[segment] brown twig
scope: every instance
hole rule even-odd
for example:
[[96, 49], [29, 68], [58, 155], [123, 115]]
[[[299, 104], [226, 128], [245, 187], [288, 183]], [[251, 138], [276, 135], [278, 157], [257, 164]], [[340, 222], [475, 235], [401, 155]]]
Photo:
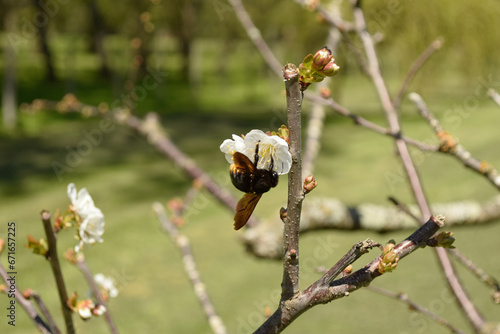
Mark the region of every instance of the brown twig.
[[385, 112], [391, 133], [396, 134], [396, 146], [399, 156], [402, 161], [416, 200], [422, 212], [422, 217], [427, 217], [431, 214], [427, 204], [425, 196], [416, 170], [412, 162], [411, 157], [404, 141], [399, 138], [401, 135], [401, 130], [397, 113], [392, 103], [388, 90], [382, 77], [378, 60], [374, 44], [369, 32], [367, 31], [365, 19], [359, 1], [352, 1], [353, 5], [353, 13], [356, 30], [363, 44], [369, 64], [369, 73], [378, 94], [381, 103]]
[[419, 218], [410, 210], [408, 206], [398, 201], [397, 199], [393, 197], [389, 197], [388, 199], [400, 210], [410, 217], [414, 219], [415, 221], [419, 222]]
[[488, 274], [482, 269], [478, 267], [469, 259], [456, 249], [449, 249], [448, 251], [463, 265], [473, 273], [477, 277], [483, 282], [492, 288], [497, 292], [500, 292], [500, 284], [495, 278]]
[[75, 328], [73, 324], [72, 312], [68, 304], [68, 296], [57, 253], [57, 243], [55, 234], [52, 228], [50, 213], [44, 209], [41, 213], [41, 218], [43, 223], [48, 245], [47, 259], [49, 260], [56, 283], [59, 295], [62, 310], [65, 322], [67, 334], [75, 333]]
[[406, 143], [416, 147], [423, 151], [437, 151], [438, 147], [434, 145], [430, 145], [413, 139], [391, 131], [390, 130], [368, 120], [352, 112], [348, 109], [339, 104], [331, 98], [326, 99], [316, 94], [305, 92], [304, 97], [316, 103], [320, 103], [326, 105], [330, 107], [336, 112], [341, 115], [352, 119], [354, 123], [377, 133], [389, 136], [395, 138], [400, 138]]
[[[379, 205], [371, 203], [363, 203], [355, 206], [351, 206], [336, 198], [312, 197], [303, 203], [300, 228], [300, 236], [311, 231], [328, 229], [335, 230], [366, 230], [383, 232], [414, 228], [416, 221], [398, 208], [391, 205]], [[446, 225], [449, 227], [455, 225], [464, 225], [475, 226], [489, 222], [500, 218], [500, 194], [483, 203], [468, 200], [446, 203], [436, 203], [431, 206], [431, 211], [440, 213], [447, 217]], [[281, 260], [283, 255], [282, 248], [283, 243], [282, 222], [278, 219], [264, 220], [257, 226], [245, 233], [243, 237], [248, 250], [257, 257], [277, 259]], [[407, 209], [414, 217], [420, 213], [417, 205], [408, 205]]]
[[[330, 278], [339, 270], [333, 268], [340, 268], [344, 265], [346, 258], [350, 258], [349, 253], [356, 252], [351, 249], [339, 262], [342, 263], [335, 265], [317, 281], [293, 298], [281, 303], [277, 310], [267, 319], [265, 323], [256, 330], [254, 334], [280, 333], [299, 316], [310, 308], [320, 304], [325, 304], [337, 299], [347, 296], [352, 292], [368, 285], [376, 278], [383, 274], [377, 269], [382, 259], [381, 255], [357, 271], [349, 275], [330, 282]], [[406, 239], [394, 247], [394, 251], [399, 259], [402, 259], [417, 249], [426, 246], [427, 240], [435, 234], [443, 224], [443, 217], [436, 218], [431, 216], [429, 220], [411, 235]]]
[[500, 175], [497, 170], [490, 164], [484, 161], [481, 161], [473, 157], [471, 153], [468, 151], [460, 144], [450, 134], [445, 131], [439, 121], [429, 110], [426, 104], [420, 95], [416, 93], [410, 93], [410, 100], [414, 102], [421, 116], [425, 119], [436, 134], [440, 139], [441, 143], [438, 151], [451, 155], [460, 161], [468, 168], [486, 177], [491, 184], [500, 190]]
[[306, 0], [296, 0], [297, 3], [312, 10], [322, 17], [330, 26], [331, 30], [333, 29], [337, 31], [342, 35], [342, 39], [351, 55], [345, 57], [348, 59], [355, 58], [364, 74], [368, 74], [368, 68], [366, 60], [350, 36], [349, 33], [354, 31], [354, 25], [350, 22], [344, 21], [340, 15], [342, 10], [339, 4], [334, 2], [327, 5], [328, 9], [323, 6], [318, 2], [311, 8]]
[[500, 94], [498, 94], [493, 88], [489, 88], [487, 93], [498, 106], [500, 106]]
[[[79, 102], [73, 95], [67, 94], [62, 101], [52, 101], [39, 99], [35, 100], [29, 105], [22, 105], [24, 111], [36, 111], [45, 109], [50, 110], [56, 110], [61, 113], [70, 112], [74, 112], [83, 114], [88, 117], [104, 117], [119, 124], [128, 126], [147, 138], [148, 142], [166, 156], [171, 159], [193, 179], [199, 181], [218, 201], [231, 210], [235, 209], [237, 201], [226, 188], [216, 183], [210, 175], [206, 173], [190, 158], [175, 145], [165, 134], [165, 132], [156, 113], [148, 113], [143, 120], [130, 114], [129, 110], [125, 108], [117, 108], [103, 113], [96, 107]], [[257, 219], [252, 215], [246, 225], [251, 226], [257, 224]]]
[[55, 322], [51, 314], [42, 299], [40, 295], [36, 292], [31, 290], [30, 293], [30, 297], [34, 299], [40, 310], [41, 310], [54, 334], [58, 334], [61, 332], [60, 331]]
[[412, 311], [417, 311], [425, 315], [437, 323], [446, 327], [453, 333], [462, 334], [466, 334], [458, 329], [450, 323], [424, 307], [416, 303], [409, 298], [406, 294], [402, 293], [397, 293], [378, 287], [373, 286], [369, 286], [368, 289], [391, 298], [395, 299], [407, 304]]
[[84, 259], [78, 259], [75, 263], [78, 269], [81, 271], [90, 287], [94, 296], [97, 300], [98, 304], [104, 306], [106, 310], [104, 314], [107, 323], [109, 327], [111, 333], [115, 334], [119, 333], [113, 321], [109, 308], [106, 302], [102, 299], [101, 294], [89, 269]]
[[371, 248], [378, 247], [381, 245], [369, 239], [364, 240], [357, 243], [329, 270], [328, 270], [318, 282], [319, 285], [330, 285], [346, 267], [352, 264], [364, 254], [368, 253]]
[[171, 238], [182, 253], [184, 268], [193, 286], [196, 295], [202, 306], [204, 312], [208, 319], [209, 324], [213, 332], [217, 334], [226, 334], [227, 331], [221, 318], [217, 314], [213, 305], [202, 282], [196, 267], [196, 264], [190, 248], [188, 238], [180, 233], [176, 226], [170, 221], [166, 214], [164, 207], [159, 203], [153, 203], [153, 210], [164, 231], [168, 233]]
[[443, 38], [440, 37], [433, 41], [419, 56], [411, 66], [398, 93], [393, 101], [394, 108], [398, 109], [403, 97], [406, 92], [408, 87], [415, 76], [420, 69], [427, 60], [438, 50], [442, 47], [443, 42]]
[[[373, 41], [367, 29], [363, 11], [362, 12], [360, 0], [352, 0], [353, 8], [353, 13], [356, 30], [362, 41], [368, 59], [371, 77], [375, 86], [387, 118], [391, 132], [400, 134], [401, 132], [398, 116], [391, 101], [388, 90], [382, 77]], [[485, 325], [485, 321], [473, 304], [460, 283], [449, 258], [445, 250], [441, 248], [435, 248], [448, 284], [455, 296], [463, 312], [476, 332], [480, 332]], [[412, 190], [417, 203], [420, 209], [422, 217], [429, 216], [430, 212], [423, 189], [420, 183], [417, 171], [413, 163], [405, 142], [398, 137], [395, 140], [398, 153], [403, 163]]]
[[288, 63], [283, 69], [283, 75], [285, 80], [287, 111], [288, 124], [290, 144], [290, 151], [292, 158], [292, 164], [288, 176], [288, 197], [286, 218], [283, 231], [284, 237], [284, 247], [285, 251], [281, 301], [283, 302], [290, 299], [294, 296], [299, 293], [299, 233], [302, 202], [304, 197], [303, 190], [301, 146], [301, 110], [302, 98], [299, 85], [299, 78], [297, 66]]
[[281, 72], [282, 66], [273, 53], [267, 44], [262, 37], [259, 29], [255, 26], [240, 0], [229, 0], [229, 2], [233, 7], [238, 18], [247, 33], [247, 34], [250, 39], [254, 44], [270, 67], [278, 76], [281, 76]]
[[[26, 312], [28, 316], [31, 320], [36, 328], [43, 334], [55, 333], [59, 333], [52, 329], [46, 324], [30, 301], [24, 298], [23, 294], [19, 290], [16, 284], [14, 284], [14, 294], [15, 298]], [[0, 263], [0, 275], [7, 286], [10, 291], [11, 284], [10, 280], [8, 282], [9, 276], [4, 268]]]

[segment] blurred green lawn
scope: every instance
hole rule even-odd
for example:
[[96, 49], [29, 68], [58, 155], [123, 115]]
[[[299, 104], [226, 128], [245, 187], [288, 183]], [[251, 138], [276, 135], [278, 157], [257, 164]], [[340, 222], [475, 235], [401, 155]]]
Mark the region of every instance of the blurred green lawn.
[[[18, 286], [38, 291], [63, 329], [55, 286], [49, 264], [41, 257], [33, 255], [24, 247], [27, 233], [39, 238], [44, 235], [39, 213], [43, 209], [64, 211], [69, 203], [66, 193], [67, 183], [74, 182], [78, 189], [85, 186], [107, 219], [104, 242], [84, 251], [92, 272], [114, 276], [121, 294], [109, 304], [120, 333], [206, 333], [210, 330], [185, 274], [179, 252], [160, 228], [151, 210], [152, 202], [165, 202], [176, 196], [183, 196], [192, 183], [182, 171], [152, 148], [145, 140], [128, 129], [118, 126], [76, 167], [59, 181], [50, 164], [55, 161], [64, 163], [68, 147], [74, 148], [85, 138], [81, 131], [98, 128], [98, 120], [84, 119], [77, 115], [61, 115], [48, 111], [33, 115], [21, 114], [20, 129], [13, 134], [2, 133], [0, 141], [0, 233], [6, 233], [7, 221], [15, 221], [17, 228], [16, 268]], [[171, 75], [138, 106], [138, 114], [151, 110], [160, 112], [169, 136], [205, 170], [215, 176], [227, 173], [228, 165], [218, 148], [223, 139], [257, 128], [268, 130], [283, 123], [285, 106], [281, 79], [249, 69], [224, 77], [204, 76], [198, 86], [190, 88], [168, 68]], [[246, 252], [232, 226], [232, 213], [203, 191], [194, 203], [200, 211], [193, 214], [181, 231], [189, 237], [202, 279], [230, 333], [249, 333], [263, 322], [265, 307], [276, 308], [283, 269], [281, 262], [257, 259]], [[413, 200], [405, 182], [390, 185], [386, 177], [400, 174], [401, 168], [391, 140], [354, 125], [348, 120], [329, 112], [315, 174], [320, 186], [309, 196], [332, 196], [353, 205], [369, 202], [389, 205], [386, 197], [393, 196], [408, 203]], [[363, 289], [346, 298], [308, 311], [287, 329], [286, 333], [358, 333], [376, 328], [378, 333], [449, 333], [446, 329], [411, 311], [404, 305]], [[466, 109], [467, 97], [473, 98], [478, 81], [457, 89], [437, 91], [424, 97], [439, 118], [464, 112], [459, 121], [442, 122], [476, 156], [500, 167], [498, 152], [500, 109], [486, 98], [478, 99], [478, 108]], [[395, 272], [377, 279], [373, 285], [407, 293], [410, 298], [468, 332], [467, 323], [450, 298], [432, 250], [424, 248], [403, 260]], [[452, 158], [436, 154], [420, 155], [417, 164], [429, 199], [434, 203], [467, 199], [485, 201], [498, 192], [482, 177], [466, 169]], [[55, 85], [41, 81], [41, 71], [35, 60], [31, 81], [22, 75], [19, 85], [19, 102], [29, 102], [35, 98], [60, 99], [68, 91], [74, 92], [81, 101], [94, 104], [116, 98], [112, 83], [98, 78], [92, 60], [79, 54], [72, 76], [62, 67], [63, 80]], [[402, 231], [383, 234], [364, 231], [318, 231], [301, 237], [302, 289], [319, 277], [313, 268], [331, 266], [356, 242], [368, 237], [380, 242], [405, 239], [412, 231]], [[457, 248], [493, 276], [500, 277], [499, 242], [500, 227], [497, 222], [482, 226], [454, 227]], [[342, 79], [342, 90], [335, 93], [343, 105], [379, 124], [385, 123], [372, 88], [366, 79], [355, 75]], [[460, 276], [477, 306], [488, 319], [499, 321], [498, 312], [490, 299], [490, 292], [457, 264]], [[402, 117], [405, 133], [420, 140], [430, 140], [434, 137], [411, 104], [405, 102]], [[254, 213], [260, 217], [275, 215], [286, 200], [286, 183], [283, 178], [279, 186], [266, 196]], [[63, 268], [69, 292], [87, 293], [86, 284], [76, 268], [64, 262]], [[104, 318], [83, 322], [74, 316], [80, 333], [107, 333]], [[31, 333], [35, 331], [23, 311], [18, 308], [15, 333]], [[71, 231], [59, 234], [60, 252], [76, 244]], [[375, 258], [375, 251], [358, 261], [358, 267]], [[0, 332], [13, 332], [2, 315]], [[9, 299], [0, 296], [0, 309], [4, 311]], [[394, 77], [389, 82], [395, 89], [401, 78]], [[306, 100], [304, 110], [311, 108]]]

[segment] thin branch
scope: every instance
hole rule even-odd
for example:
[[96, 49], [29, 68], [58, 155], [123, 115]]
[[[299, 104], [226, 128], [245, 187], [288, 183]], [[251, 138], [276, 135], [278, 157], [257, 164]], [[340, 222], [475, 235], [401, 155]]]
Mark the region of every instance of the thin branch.
[[229, 0], [229, 3], [232, 5], [239, 20], [247, 33], [248, 37], [249, 37], [270, 67], [279, 77], [283, 73], [281, 72], [282, 66], [273, 53], [267, 44], [262, 37], [259, 29], [255, 26], [240, 0]]
[[396, 96], [393, 101], [394, 108], [398, 109], [403, 97], [407, 90], [411, 82], [419, 70], [428, 59], [438, 50], [442, 47], [443, 43], [443, 38], [440, 37], [433, 41], [420, 55], [411, 66], [404, 81], [400, 90]]
[[[19, 290], [16, 284], [14, 284], [14, 292], [15, 298], [26, 312], [29, 318], [30, 318], [34, 325], [41, 333], [46, 334], [53, 333], [57, 334], [58, 332], [54, 331], [46, 324], [30, 301], [24, 298], [23, 294]], [[4, 267], [0, 263], [0, 275], [5, 283], [9, 290], [12, 284], [8, 281], [9, 277]], [[5, 319], [2, 321], [6, 321]]]
[[500, 292], [500, 284], [495, 278], [488, 274], [482, 269], [478, 267], [469, 259], [456, 249], [449, 249], [448, 251], [463, 265], [473, 273], [478, 278], [484, 283], [492, 288], [497, 292]]
[[355, 244], [331, 269], [327, 271], [324, 275], [318, 282], [319, 285], [330, 285], [339, 274], [348, 266], [352, 264], [364, 254], [368, 253], [371, 248], [378, 247], [381, 245], [369, 239], [364, 240], [366, 241], [361, 241]]
[[[380, 100], [385, 111], [391, 132], [400, 134], [401, 130], [398, 116], [391, 101], [388, 90], [382, 77], [373, 41], [367, 29], [363, 11], [362, 12], [360, 0], [352, 0], [353, 8], [353, 13], [356, 30], [362, 41], [368, 59], [371, 77], [379, 96]], [[436, 248], [437, 254], [448, 284], [455, 296], [460, 307], [474, 329], [479, 333], [486, 323], [470, 299], [467, 295], [456, 274], [449, 258], [445, 250], [441, 248]], [[398, 153], [403, 164], [416, 201], [420, 209], [422, 217], [430, 216], [430, 210], [416, 170], [407, 147], [403, 140], [396, 138], [395, 140]]]
[[487, 162], [478, 160], [449, 134], [445, 131], [437, 118], [430, 112], [421, 96], [416, 93], [411, 93], [409, 97], [415, 104], [420, 114], [429, 124], [439, 138], [441, 142], [439, 147], [439, 151], [450, 155], [454, 157], [460, 161], [468, 168], [486, 177], [491, 184], [500, 190], [500, 175], [496, 168]]
[[395, 299], [407, 304], [412, 311], [417, 311], [425, 315], [437, 323], [446, 327], [453, 333], [462, 334], [466, 334], [458, 329], [450, 323], [436, 314], [430, 311], [424, 307], [418, 304], [413, 301], [405, 294], [401, 293], [397, 293], [378, 287], [373, 286], [369, 286], [368, 289], [391, 298]]
[[193, 286], [196, 295], [202, 306], [204, 312], [208, 319], [209, 324], [212, 330], [216, 334], [226, 334], [227, 331], [222, 320], [216, 313], [215, 308], [210, 299], [203, 283], [197, 270], [195, 261], [189, 245], [189, 241], [187, 237], [181, 234], [175, 225], [171, 222], [167, 216], [163, 206], [159, 203], [153, 203], [153, 210], [164, 231], [169, 234], [172, 240], [182, 253], [184, 268]]
[[[392, 197], [387, 198], [400, 210], [416, 221], [419, 222], [419, 218], [410, 210], [408, 206], [400, 202], [396, 199], [396, 198]], [[441, 214], [443, 214], [440, 210]]]
[[304, 95], [305, 98], [312, 101], [316, 103], [320, 103], [326, 105], [330, 107], [336, 112], [341, 115], [352, 119], [355, 124], [366, 128], [377, 133], [389, 136], [393, 138], [400, 138], [406, 143], [416, 147], [423, 151], [437, 151], [438, 147], [435, 145], [431, 145], [421, 142], [391, 131], [390, 130], [370, 121], [352, 112], [348, 109], [339, 104], [331, 98], [326, 99], [316, 94], [310, 93], [306, 91]]
[[52, 228], [50, 213], [44, 209], [41, 213], [41, 218], [43, 223], [48, 245], [47, 259], [49, 260], [56, 283], [58, 292], [67, 332], [69, 334], [75, 333], [75, 328], [73, 324], [72, 312], [68, 304], [68, 296], [57, 253], [57, 245], [56, 236]]
[[488, 96], [490, 96], [495, 103], [499, 106], [500, 106], [500, 94], [499, 94], [492, 88], [491, 87], [488, 91]]
[[323, 6], [318, 2], [311, 7], [310, 2], [302, 0], [296, 0], [297, 3], [314, 11], [324, 19], [330, 26], [330, 30], [334, 29], [342, 34], [342, 40], [347, 48], [347, 50], [352, 53], [346, 57], [348, 59], [355, 58], [364, 74], [368, 74], [368, 68], [366, 60], [348, 33], [354, 31], [354, 26], [353, 24], [342, 19], [341, 14], [342, 9], [338, 3], [332, 2], [328, 5], [328, 9]]
[[[347, 296], [352, 292], [369, 285], [375, 279], [383, 274], [378, 269], [379, 264], [382, 260], [382, 256], [379, 256], [359, 270], [347, 276], [338, 279], [330, 283], [329, 277], [333, 276], [338, 270], [332, 268], [342, 267], [345, 260], [349, 253], [353, 252], [352, 249], [339, 261], [342, 265], [336, 264], [322, 277], [306, 289], [293, 298], [281, 303], [276, 311], [253, 334], [280, 333], [299, 316], [306, 311], [315, 306], [321, 304], [325, 304], [337, 299]], [[394, 247], [394, 251], [398, 258], [402, 259], [414, 251], [419, 248], [425, 247], [428, 239], [432, 237], [443, 225], [444, 218], [440, 217], [436, 218], [432, 216], [429, 220], [411, 235], [406, 239]]]
[[106, 302], [102, 299], [101, 294], [89, 269], [84, 259], [78, 259], [75, 263], [78, 269], [81, 271], [90, 287], [94, 296], [97, 300], [98, 304], [104, 306], [106, 310], [104, 313], [105, 318], [108, 325], [111, 333], [115, 334], [119, 333], [113, 321], [109, 308]]
[[288, 125], [290, 142], [290, 151], [292, 158], [292, 164], [288, 176], [288, 198], [286, 218], [283, 231], [284, 239], [284, 264], [281, 301], [287, 300], [299, 293], [299, 233], [302, 202], [304, 197], [303, 190], [301, 146], [301, 112], [302, 96], [300, 91], [298, 70], [296, 66], [292, 64], [287, 64], [283, 69], [283, 76], [285, 80]]
[[[88, 117], [101, 117], [129, 127], [146, 137], [149, 143], [166, 156], [171, 159], [194, 180], [198, 180], [219, 202], [234, 212], [237, 201], [226, 188], [216, 183], [211, 176], [202, 170], [196, 163], [177, 147], [166, 134], [157, 114], [153, 113], [148, 113], [143, 120], [130, 114], [129, 110], [125, 108], [118, 108], [102, 113], [97, 107], [81, 103], [73, 95], [69, 94], [64, 97], [62, 101], [51, 101], [39, 99], [35, 100], [29, 105], [23, 105], [22, 107], [26, 112], [42, 110], [56, 110], [61, 113], [72, 112], [80, 113]], [[252, 215], [248, 221], [247, 226], [257, 225], [257, 219]]]
[[387, 120], [389, 124], [390, 131], [398, 136], [395, 140], [398, 153], [402, 161], [416, 200], [422, 212], [422, 217], [428, 217], [431, 213], [428, 207], [425, 196], [421, 186], [417, 171], [412, 162], [411, 157], [404, 141], [398, 137], [402, 134], [397, 113], [392, 103], [388, 90], [382, 77], [378, 60], [374, 44], [369, 32], [367, 31], [365, 19], [359, 1], [353, 1], [353, 13], [356, 30], [363, 44], [366, 54], [368, 60], [370, 76], [377, 91], [381, 103], [385, 111]]
[[60, 331], [55, 322], [51, 314], [42, 299], [40, 295], [36, 292], [32, 290], [30, 290], [30, 297], [34, 299], [39, 308], [42, 312], [47, 320], [48, 323], [54, 334], [58, 334], [61, 332]]
[[[364, 203], [354, 206], [349, 205], [336, 198], [312, 197], [303, 203], [300, 228], [300, 235], [317, 230], [365, 230], [383, 232], [414, 228], [416, 221], [398, 208], [391, 205], [380, 205], [372, 203]], [[447, 227], [455, 225], [477, 227], [478, 224], [484, 224], [500, 218], [500, 194], [483, 203], [468, 200], [446, 203], [436, 203], [431, 205], [431, 211], [440, 213], [447, 217], [446, 223]], [[283, 223], [277, 218], [264, 220], [257, 226], [250, 229], [243, 236], [243, 241], [251, 253], [258, 257], [265, 258], [282, 259], [283, 253]], [[420, 213], [417, 205], [408, 205], [407, 209], [414, 217]]]

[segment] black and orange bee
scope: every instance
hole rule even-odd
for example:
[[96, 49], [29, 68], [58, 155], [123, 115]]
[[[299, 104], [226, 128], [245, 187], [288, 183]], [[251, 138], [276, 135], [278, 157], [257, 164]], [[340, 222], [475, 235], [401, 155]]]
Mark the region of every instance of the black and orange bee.
[[241, 153], [237, 152], [233, 155], [233, 163], [230, 167], [230, 172], [231, 180], [234, 186], [245, 194], [237, 204], [234, 219], [234, 229], [238, 230], [246, 224], [255, 208], [263, 193], [267, 192], [272, 188], [277, 186], [279, 178], [278, 173], [274, 170], [274, 162], [271, 155], [271, 162], [269, 169], [265, 170], [256, 168], [259, 158], [258, 152], [259, 144], [255, 147], [254, 163], [248, 157]]

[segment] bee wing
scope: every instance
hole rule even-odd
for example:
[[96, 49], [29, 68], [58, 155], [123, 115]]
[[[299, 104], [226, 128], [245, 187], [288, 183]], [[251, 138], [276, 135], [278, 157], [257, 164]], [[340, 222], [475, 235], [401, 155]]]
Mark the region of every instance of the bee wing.
[[254, 165], [250, 159], [245, 155], [239, 152], [235, 152], [233, 156], [233, 159], [234, 165], [238, 167], [248, 171], [248, 172], [253, 173], [257, 170], [256, 169]]
[[247, 193], [238, 201], [234, 218], [235, 223], [234, 224], [234, 230], [238, 230], [245, 225], [250, 217], [262, 195], [263, 194], [259, 194]]

